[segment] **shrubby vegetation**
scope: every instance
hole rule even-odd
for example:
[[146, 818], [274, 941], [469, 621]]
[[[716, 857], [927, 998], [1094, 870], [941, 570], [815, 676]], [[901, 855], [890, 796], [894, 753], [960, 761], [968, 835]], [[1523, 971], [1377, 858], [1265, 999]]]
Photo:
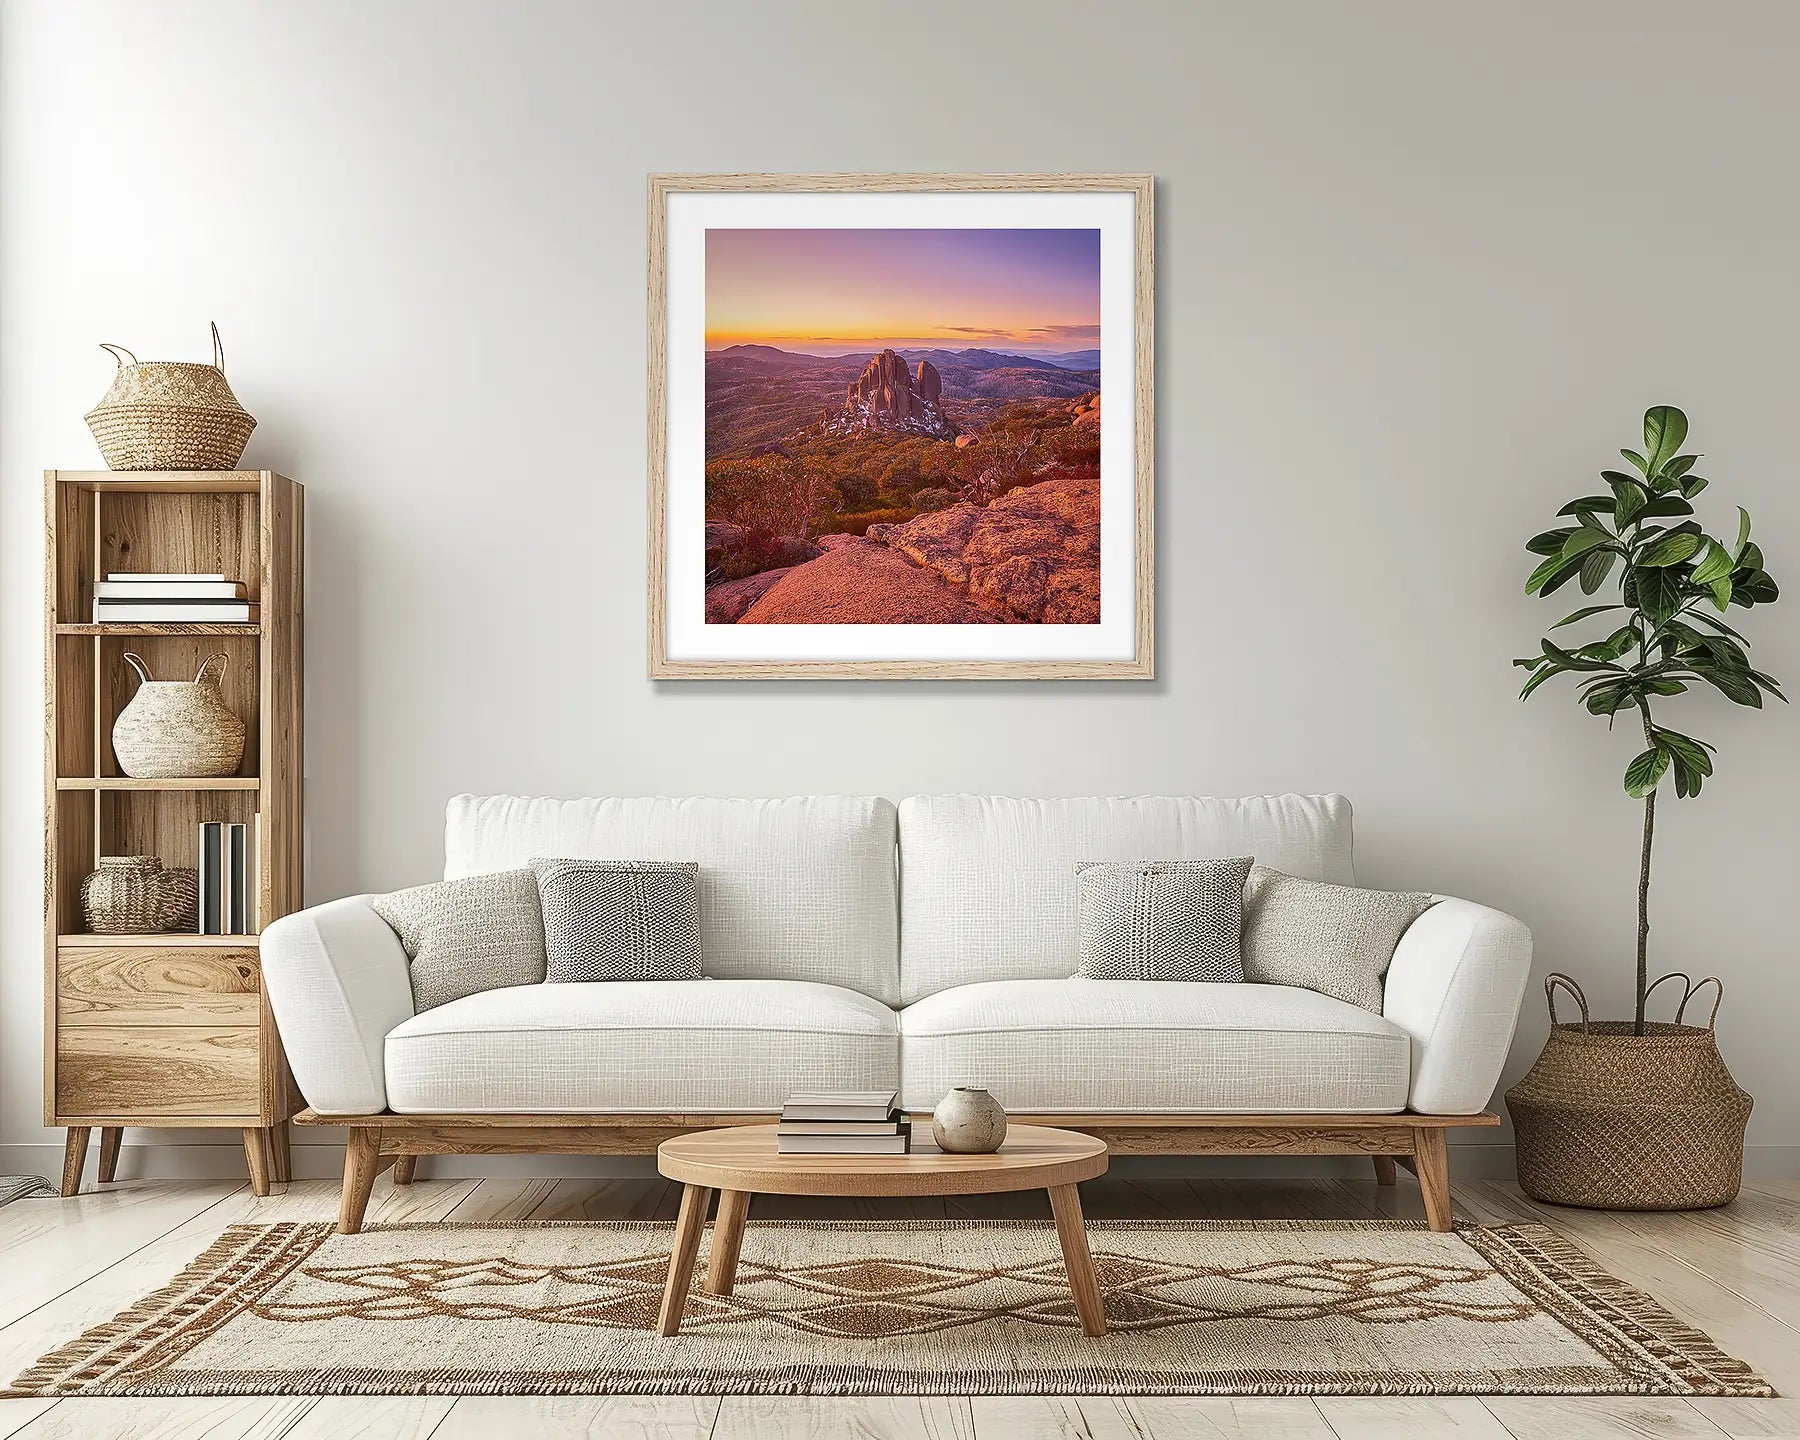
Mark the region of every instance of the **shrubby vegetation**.
[[985, 505], [1014, 488], [1047, 480], [1098, 476], [1101, 434], [1097, 425], [1074, 426], [1072, 402], [1064, 399], [1034, 399], [1006, 404], [971, 444], [960, 447], [928, 437], [887, 434], [827, 436], [815, 428], [799, 431], [762, 456], [714, 460], [706, 468], [706, 516], [744, 527], [754, 538], [732, 546], [730, 555], [708, 555], [708, 572], [726, 580], [797, 562], [793, 556], [821, 534], [860, 534], [875, 523], [898, 523], [963, 502]]

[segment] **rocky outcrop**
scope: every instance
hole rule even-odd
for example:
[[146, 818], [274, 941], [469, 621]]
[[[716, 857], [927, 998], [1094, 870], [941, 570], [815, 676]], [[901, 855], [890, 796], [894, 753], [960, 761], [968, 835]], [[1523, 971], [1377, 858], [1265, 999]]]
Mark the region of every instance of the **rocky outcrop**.
[[876, 541], [856, 538], [852, 544], [837, 543], [818, 559], [781, 573], [779, 578], [741, 617], [744, 624], [998, 624], [996, 616], [935, 574], [918, 568], [893, 550]]
[[739, 622], [745, 614], [775, 583], [798, 567], [788, 566], [713, 585], [705, 591], [705, 624], [733, 624]]
[[1090, 427], [1098, 428], [1101, 422], [1101, 396], [1096, 393], [1077, 402], [1071, 408], [1073, 426], [1077, 428]]
[[[1099, 480], [1090, 478], [1049, 481], [1016, 489], [985, 507], [960, 503], [902, 524], [871, 526], [865, 537], [824, 536], [825, 552], [816, 560], [734, 585], [768, 582], [739, 613], [742, 623], [869, 624], [995, 623], [1094, 624], [1100, 619]], [[726, 586], [708, 592], [708, 619], [714, 622], [714, 596]], [[748, 590], [732, 590], [732, 605]]]
[[947, 440], [956, 437], [958, 429], [942, 412], [942, 379], [930, 361], [920, 361], [916, 374], [909, 371], [906, 361], [889, 348], [872, 357], [857, 380], [847, 385], [843, 412], [826, 420], [827, 433], [847, 434], [862, 431], [896, 431], [920, 434]]

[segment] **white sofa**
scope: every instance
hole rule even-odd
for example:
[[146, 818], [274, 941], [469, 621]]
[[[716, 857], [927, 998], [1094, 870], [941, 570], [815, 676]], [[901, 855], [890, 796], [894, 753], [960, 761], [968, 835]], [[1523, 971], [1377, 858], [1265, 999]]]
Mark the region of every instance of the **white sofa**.
[[1482, 1123], [1512, 1035], [1530, 959], [1530, 934], [1517, 919], [1464, 900], [1443, 899], [1408, 929], [1390, 966], [1381, 1015], [1311, 991], [1283, 986], [1092, 981], [1077, 978], [1077, 861], [1246, 855], [1296, 876], [1353, 883], [1350, 803], [1338, 796], [1037, 800], [959, 795], [748, 800], [454, 798], [448, 808], [445, 878], [516, 868], [539, 856], [692, 860], [701, 865], [704, 981], [522, 986], [486, 992], [414, 1014], [405, 951], [363, 895], [327, 903], [273, 922], [262, 937], [264, 981], [309, 1121], [352, 1125], [342, 1223], [356, 1229], [376, 1170], [396, 1159], [396, 1181], [409, 1180], [414, 1155], [471, 1149], [644, 1154], [673, 1132], [770, 1115], [795, 1088], [898, 1088], [909, 1111], [929, 1111], [952, 1084], [985, 1084], [1016, 1116], [1054, 1116], [1128, 1151], [1370, 1153], [1387, 1179], [1395, 1156], [1419, 1171], [1433, 1223], [1449, 1223], [1443, 1132], [1448, 1123]]

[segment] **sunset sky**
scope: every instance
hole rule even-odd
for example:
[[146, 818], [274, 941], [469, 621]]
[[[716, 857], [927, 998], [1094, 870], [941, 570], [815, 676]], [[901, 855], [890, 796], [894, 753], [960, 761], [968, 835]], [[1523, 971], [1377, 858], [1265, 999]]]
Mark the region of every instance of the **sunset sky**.
[[706, 239], [706, 347], [756, 342], [803, 353], [834, 354], [881, 347], [1002, 349], [1030, 355], [1093, 348], [1099, 345], [1100, 232], [1096, 229], [1022, 229], [992, 230], [708, 229]]

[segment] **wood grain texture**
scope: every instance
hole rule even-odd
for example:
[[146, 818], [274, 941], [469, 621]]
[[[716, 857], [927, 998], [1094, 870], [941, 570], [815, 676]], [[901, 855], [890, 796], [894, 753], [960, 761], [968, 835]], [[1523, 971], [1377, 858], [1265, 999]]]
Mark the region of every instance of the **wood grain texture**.
[[260, 1011], [260, 971], [257, 951], [243, 948], [113, 945], [89, 947], [58, 947], [57, 1000], [62, 1026], [105, 1025], [257, 1025]]
[[96, 1172], [97, 1183], [108, 1184], [115, 1182], [123, 1131], [122, 1127], [110, 1126], [101, 1128], [101, 1139]]
[[156, 1123], [165, 1116], [235, 1122], [234, 1129], [248, 1122], [268, 1123], [259, 1115], [257, 1030], [245, 1027], [83, 1025], [64, 1027], [57, 1036], [57, 1108], [62, 1115], [73, 1117], [139, 1117], [130, 1123]]
[[378, 1131], [360, 1129], [351, 1131], [347, 1143], [337, 1231], [343, 1234], [360, 1233], [374, 1181], [383, 1164]]
[[1091, 1257], [1078, 1190], [1072, 1183], [1048, 1187], [1048, 1194], [1063, 1255], [1074, 1306], [1086, 1335], [1103, 1336], [1107, 1329], [1102, 1295]]
[[1397, 1185], [1397, 1168], [1394, 1155], [1377, 1154], [1372, 1157], [1373, 1165], [1377, 1184], [1385, 1187]]
[[1439, 1129], [1419, 1131], [1417, 1148], [1413, 1158], [1413, 1169], [1418, 1178], [1428, 1223], [1434, 1231], [1450, 1231], [1453, 1227], [1449, 1165], [1444, 1132]]
[[90, 1134], [90, 1127], [70, 1126], [66, 1133], [64, 1161], [60, 1188], [63, 1196], [67, 1197], [79, 1194]]
[[[1154, 678], [1154, 176], [1142, 174], [665, 174], [648, 176], [648, 421], [647, 430], [649, 541], [647, 562], [648, 672], [651, 679], [785, 678], [800, 679], [1148, 679]], [[1126, 661], [935, 661], [919, 660], [713, 661], [669, 659], [667, 647], [667, 299], [666, 216], [669, 197], [685, 192], [900, 193], [987, 192], [1003, 193], [1098, 192], [1131, 194], [1134, 202], [1134, 320], [1135, 654]]]
[[705, 1185], [689, 1183], [684, 1188], [672, 1243], [670, 1261], [658, 1319], [658, 1333], [666, 1337], [677, 1334], [690, 1287], [694, 1265], [705, 1227], [712, 1190]]
[[733, 1292], [745, 1226], [751, 1203], [749, 1191], [725, 1190], [720, 1193], [711, 1241], [705, 1287], [709, 1293], [728, 1297]]
[[1085, 1135], [1033, 1125], [1014, 1124], [999, 1152], [973, 1155], [932, 1152], [895, 1155], [780, 1154], [774, 1125], [736, 1127], [666, 1140], [657, 1150], [658, 1173], [685, 1184], [763, 1194], [852, 1196], [967, 1195], [1067, 1186], [1106, 1173], [1106, 1143]]
[[271, 1187], [270, 1161], [267, 1146], [267, 1131], [260, 1127], [247, 1127], [242, 1130], [242, 1140], [252, 1192], [259, 1197], [268, 1197]]

